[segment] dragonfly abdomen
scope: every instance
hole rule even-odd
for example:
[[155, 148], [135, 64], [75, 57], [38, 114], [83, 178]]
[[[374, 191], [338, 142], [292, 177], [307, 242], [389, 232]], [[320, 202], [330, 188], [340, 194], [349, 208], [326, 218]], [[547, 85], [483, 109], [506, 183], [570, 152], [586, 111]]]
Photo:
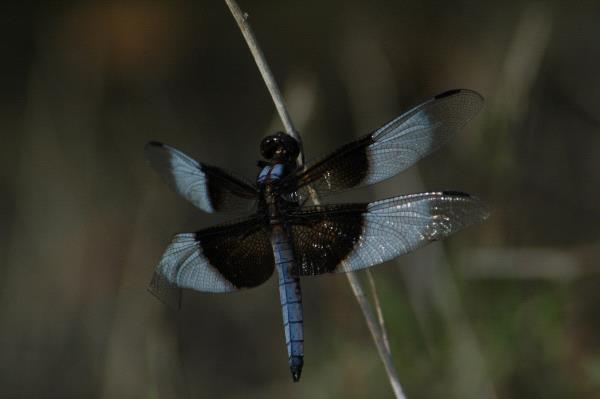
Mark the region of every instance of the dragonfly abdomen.
[[293, 250], [288, 235], [282, 225], [273, 226], [271, 243], [273, 247], [275, 263], [279, 277], [279, 288], [283, 319], [284, 329], [290, 369], [294, 382], [298, 381], [301, 374], [303, 363], [303, 322], [302, 299], [299, 278], [292, 276], [291, 271], [295, 261]]

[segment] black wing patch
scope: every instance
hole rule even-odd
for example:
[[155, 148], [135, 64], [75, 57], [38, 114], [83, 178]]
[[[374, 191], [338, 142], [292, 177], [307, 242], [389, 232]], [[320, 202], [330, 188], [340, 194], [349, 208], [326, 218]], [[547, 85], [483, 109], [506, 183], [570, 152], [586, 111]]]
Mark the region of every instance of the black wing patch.
[[409, 167], [447, 142], [450, 137], [476, 115], [482, 107], [483, 99], [480, 94], [469, 90], [453, 90], [434, 97], [400, 116], [374, 132], [342, 147], [304, 171], [286, 178], [281, 183], [284, 192], [293, 192], [299, 189], [301, 197], [306, 196], [306, 186], [310, 185], [320, 195], [326, 195], [333, 192], [376, 183], [391, 177]]
[[219, 168], [198, 162], [176, 149], [165, 144], [150, 141], [145, 148], [146, 155], [151, 164], [165, 179], [170, 186], [178, 193], [200, 209], [206, 212], [211, 213], [224, 211], [249, 210], [255, 205], [258, 194], [257, 189], [251, 184], [240, 178], [235, 177]]
[[252, 217], [243, 221], [209, 228], [195, 233], [176, 234], [164, 253], [154, 273], [150, 287], [151, 292], [167, 303], [173, 303], [173, 297], [177, 298], [172, 292], [177, 289], [186, 288], [206, 292], [224, 293], [257, 286], [269, 279], [274, 269], [274, 260], [268, 226], [256, 217]]
[[287, 218], [291, 226], [291, 233], [297, 269], [294, 274], [302, 276], [311, 275], [317, 275], [329, 272], [334, 272], [337, 266], [355, 247], [363, 231], [364, 213], [367, 208], [367, 204], [350, 204], [346, 205], [329, 205], [303, 208]]
[[291, 224], [293, 245], [297, 262], [294, 274], [301, 276], [317, 275], [328, 272], [346, 272], [359, 270], [381, 263], [412, 251], [429, 243], [446, 237], [469, 225], [483, 221], [487, 216], [487, 212], [483, 204], [477, 199], [466, 194], [458, 192], [433, 192], [397, 197], [366, 204], [329, 205], [305, 208], [293, 213], [288, 219]]

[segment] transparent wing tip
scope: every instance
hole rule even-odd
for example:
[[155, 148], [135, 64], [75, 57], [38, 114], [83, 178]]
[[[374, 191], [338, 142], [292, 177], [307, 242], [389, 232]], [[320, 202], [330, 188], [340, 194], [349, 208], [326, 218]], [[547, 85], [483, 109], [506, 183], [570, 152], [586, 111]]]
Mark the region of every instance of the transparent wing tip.
[[182, 294], [182, 289], [171, 283], [158, 273], [154, 272], [147, 290], [167, 306], [175, 310], [181, 310]]
[[484, 98], [481, 94], [476, 91], [468, 89], [451, 89], [439, 94], [433, 97], [437, 100], [447, 97], [453, 96], [459, 94], [465, 95], [476, 98], [481, 102], [483, 102]]
[[484, 221], [489, 218], [491, 213], [490, 209], [479, 197], [471, 195], [467, 193], [459, 191], [446, 191], [441, 192], [445, 195], [455, 197], [462, 197], [466, 199], [468, 204], [468, 212], [469, 216], [467, 224], [473, 224], [480, 223]]

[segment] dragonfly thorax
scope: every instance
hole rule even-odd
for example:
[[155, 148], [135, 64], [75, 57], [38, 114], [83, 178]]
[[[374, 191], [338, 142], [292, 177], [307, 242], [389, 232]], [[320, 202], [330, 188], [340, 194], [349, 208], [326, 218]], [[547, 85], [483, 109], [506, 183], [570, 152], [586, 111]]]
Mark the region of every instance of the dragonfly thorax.
[[283, 196], [279, 190], [279, 182], [293, 170], [294, 166], [290, 163], [286, 164], [280, 163], [274, 164], [267, 164], [263, 166], [257, 178], [257, 184], [260, 191], [259, 208], [263, 209], [268, 217], [271, 224], [280, 224], [282, 221], [282, 215], [290, 206], [297, 207], [297, 201], [292, 200], [286, 196]]

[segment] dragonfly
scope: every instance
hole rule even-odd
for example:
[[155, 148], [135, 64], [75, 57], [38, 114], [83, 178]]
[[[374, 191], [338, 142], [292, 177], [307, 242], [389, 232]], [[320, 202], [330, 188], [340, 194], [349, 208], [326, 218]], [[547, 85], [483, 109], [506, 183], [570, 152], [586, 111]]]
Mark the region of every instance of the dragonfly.
[[289, 366], [294, 383], [299, 380], [304, 362], [303, 310], [300, 278], [331, 273], [355, 272], [382, 263], [446, 237], [468, 226], [486, 220], [488, 210], [479, 198], [458, 191], [437, 191], [400, 196], [368, 203], [316, 204], [313, 197], [323, 198], [338, 192], [381, 182], [406, 169], [444, 144], [481, 110], [484, 98], [475, 91], [459, 89], [445, 92], [429, 99], [369, 134], [339, 148], [324, 158], [307, 167], [299, 166], [300, 144], [292, 136], [279, 132], [264, 138], [259, 146], [262, 160], [258, 161], [259, 172], [254, 183], [217, 167], [198, 162], [170, 145], [149, 141], [144, 150], [151, 164], [174, 190], [202, 211], [212, 213], [247, 211], [248, 217], [194, 232], [176, 234], [162, 256], [153, 274], [149, 290], [165, 302], [180, 306], [182, 289], [216, 293], [228, 293], [260, 286], [277, 270], [280, 299]]

